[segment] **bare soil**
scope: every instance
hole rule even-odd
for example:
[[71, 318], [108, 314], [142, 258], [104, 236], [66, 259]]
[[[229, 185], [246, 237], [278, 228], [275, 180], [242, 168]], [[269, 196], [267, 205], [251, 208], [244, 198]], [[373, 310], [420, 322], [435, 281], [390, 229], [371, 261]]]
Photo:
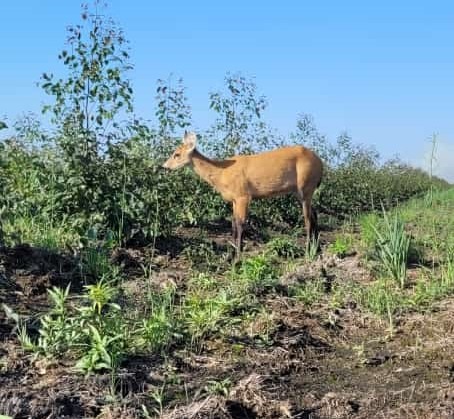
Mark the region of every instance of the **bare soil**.
[[[272, 312], [277, 326], [267, 341], [234, 335], [207, 341], [201, 350], [192, 352], [177, 348], [165, 358], [148, 354], [129, 358], [122, 364], [117, 381], [113, 382], [107, 373], [85, 378], [71, 369], [72, 360], [50, 361], [35, 359], [23, 353], [15, 335], [14, 323], [0, 310], [0, 414], [21, 418], [144, 418], [142, 404], [153, 415], [169, 418], [319, 418], [454, 418], [454, 300], [445, 300], [427, 314], [410, 314], [398, 319], [391, 334], [387, 323], [363, 312], [352, 303], [331, 311], [323, 307], [308, 309], [284, 295], [273, 294], [264, 296], [264, 303]], [[24, 245], [0, 250], [0, 301], [33, 322], [48, 306], [47, 289], [54, 285], [64, 287], [71, 281], [72, 293], [80, 292], [82, 285], [76, 260], [70, 255], [55, 254]], [[343, 259], [324, 257], [312, 266], [301, 267], [284, 280], [292, 281], [292, 276], [308, 276], [321, 271], [331, 282], [352, 279], [359, 282], [370, 282], [370, 273], [355, 254]], [[183, 284], [188, 274], [188, 261], [179, 256], [188, 239], [183, 233], [174, 243], [160, 243], [155, 277]], [[124, 284], [131, 293], [140, 292], [140, 262], [149, 256], [146, 249], [119, 249], [113, 256], [114, 262], [122, 266], [130, 280]], [[215, 253], [222, 253], [228, 246], [228, 234], [221, 231], [210, 235]], [[211, 393], [204, 389], [213, 381], [228, 380], [228, 392]], [[166, 397], [161, 407], [150, 394], [164, 388]], [[261, 246], [260, 240], [249, 239], [249, 247], [251, 252]]]

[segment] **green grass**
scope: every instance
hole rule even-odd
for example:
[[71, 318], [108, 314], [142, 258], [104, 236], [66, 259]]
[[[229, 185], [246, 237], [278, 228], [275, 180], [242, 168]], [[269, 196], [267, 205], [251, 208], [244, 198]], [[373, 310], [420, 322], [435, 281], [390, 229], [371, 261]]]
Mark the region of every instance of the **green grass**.
[[166, 349], [172, 342], [181, 338], [178, 322], [178, 312], [175, 300], [176, 297], [174, 288], [168, 288], [160, 293], [153, 293], [147, 297], [150, 308], [150, 312], [139, 317], [141, 324], [138, 329], [138, 346], [142, 349], [152, 351], [160, 351]]
[[15, 216], [10, 216], [3, 219], [1, 224], [5, 244], [10, 245], [14, 245], [24, 243], [37, 247], [45, 248], [54, 251], [70, 248], [77, 247], [81, 239], [74, 225], [66, 218], [57, 222], [52, 222], [49, 220], [44, 220], [40, 217], [24, 216], [19, 215]]
[[454, 247], [454, 217], [452, 216], [454, 209], [454, 189], [450, 189], [443, 191], [435, 192], [430, 206], [423, 199], [413, 199], [406, 205], [401, 207], [399, 210], [401, 216], [410, 227], [411, 232], [417, 243], [423, 247], [426, 259], [440, 262]]
[[315, 279], [313, 280], [308, 280], [300, 284], [294, 286], [290, 288], [289, 293], [292, 297], [301, 302], [305, 305], [309, 307], [315, 303], [321, 300], [325, 293], [325, 282], [320, 279]]
[[280, 268], [279, 264], [275, 258], [271, 257], [265, 253], [243, 259], [239, 268], [233, 270], [231, 274], [233, 282], [242, 292], [247, 293], [259, 294], [270, 291], [277, 285], [280, 272]]
[[[375, 314], [382, 316], [387, 316], [411, 310], [416, 311], [430, 310], [434, 303], [447, 296], [454, 294], [454, 216], [454, 189], [434, 192], [429, 206], [426, 199], [413, 199], [389, 213], [385, 213], [381, 219], [378, 214], [370, 214], [360, 218], [361, 232], [361, 239], [367, 246], [370, 254], [374, 254], [378, 259], [380, 271], [384, 276], [370, 285], [362, 285], [356, 288], [355, 298], [361, 306]], [[416, 280], [409, 284], [406, 277], [409, 258], [412, 252], [416, 254], [420, 265], [416, 264], [418, 270]], [[410, 246], [410, 234], [414, 245]]]

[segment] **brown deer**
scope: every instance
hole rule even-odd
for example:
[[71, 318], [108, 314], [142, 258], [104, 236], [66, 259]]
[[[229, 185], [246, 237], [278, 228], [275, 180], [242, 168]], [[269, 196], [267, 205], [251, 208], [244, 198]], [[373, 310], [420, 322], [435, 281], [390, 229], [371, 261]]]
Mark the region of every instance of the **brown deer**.
[[271, 197], [291, 193], [295, 193], [303, 208], [307, 237], [307, 241], [316, 234], [317, 228], [316, 214], [311, 205], [313, 194], [321, 182], [323, 167], [321, 159], [312, 151], [302, 146], [292, 146], [252, 155], [237, 155], [224, 160], [211, 160], [196, 150], [196, 134], [185, 132], [182, 143], [167, 160], [162, 167], [174, 170], [190, 164], [197, 174], [219, 192], [224, 200], [232, 203], [233, 209], [232, 228], [233, 238], [236, 248], [236, 258], [240, 257], [243, 227], [247, 217], [249, 205], [252, 199]]

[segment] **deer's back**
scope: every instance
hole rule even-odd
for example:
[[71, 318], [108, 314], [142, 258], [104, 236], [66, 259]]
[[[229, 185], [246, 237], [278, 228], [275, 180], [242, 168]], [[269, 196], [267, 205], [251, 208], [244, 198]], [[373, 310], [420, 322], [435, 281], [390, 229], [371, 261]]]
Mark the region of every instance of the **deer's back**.
[[317, 177], [317, 172], [321, 171], [321, 163], [319, 158], [310, 150], [301, 146], [292, 146], [253, 155], [234, 156], [231, 160], [236, 161], [226, 171], [225, 175], [236, 195], [245, 195], [255, 198], [273, 196], [284, 194], [296, 190], [302, 179], [309, 179], [313, 177]]

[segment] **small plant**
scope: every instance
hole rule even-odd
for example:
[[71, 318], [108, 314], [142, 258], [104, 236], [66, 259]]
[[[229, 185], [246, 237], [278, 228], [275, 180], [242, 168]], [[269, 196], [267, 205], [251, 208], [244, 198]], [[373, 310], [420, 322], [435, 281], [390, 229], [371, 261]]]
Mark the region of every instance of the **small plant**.
[[183, 254], [189, 262], [192, 268], [199, 269], [203, 267], [212, 270], [217, 270], [219, 264], [217, 260], [217, 256], [213, 247], [213, 244], [205, 240], [201, 240], [197, 245], [188, 246], [183, 250]]
[[228, 396], [230, 389], [232, 384], [230, 379], [228, 377], [227, 379], [221, 380], [212, 380], [208, 381], [204, 388], [205, 393], [209, 395], [220, 395], [226, 397]]
[[[83, 286], [87, 291], [87, 297], [92, 307], [92, 311], [100, 315], [101, 315], [103, 308], [107, 305], [113, 306], [115, 304], [110, 302], [116, 294], [117, 290], [107, 281], [102, 277], [101, 280], [95, 284]], [[116, 308], [119, 309], [118, 305]]]
[[[50, 312], [42, 317], [38, 341], [34, 348], [46, 356], [53, 356], [60, 355], [68, 349], [78, 338], [78, 332], [73, 326], [72, 322], [70, 321], [68, 312], [66, 307], [66, 303], [69, 295], [70, 286], [69, 283], [65, 290], [60, 289], [55, 287], [48, 291], [52, 306]], [[24, 343], [28, 341], [23, 339]]]
[[94, 372], [102, 370], [115, 370], [118, 366], [122, 356], [122, 353], [116, 345], [114, 344], [122, 338], [122, 334], [118, 334], [111, 336], [104, 334], [94, 326], [90, 324], [84, 332], [88, 339], [88, 349], [75, 365], [76, 370], [78, 370], [88, 375]]
[[348, 255], [352, 250], [352, 239], [350, 236], [344, 235], [340, 235], [336, 237], [335, 241], [328, 246], [328, 250], [332, 253], [341, 258], [342, 258]]
[[294, 238], [285, 236], [284, 236], [274, 238], [266, 244], [266, 249], [267, 253], [273, 256], [288, 258], [294, 258], [299, 256], [302, 254], [302, 250]]
[[119, 315], [121, 308], [112, 301], [117, 291], [108, 283], [101, 281], [99, 283], [85, 287], [86, 292], [83, 297], [81, 305], [76, 305], [72, 311], [66, 306], [69, 295], [69, 284], [65, 290], [54, 288], [48, 291], [52, 305], [50, 311], [42, 317], [39, 332], [39, 336], [36, 343], [28, 336], [24, 327], [20, 329], [18, 337], [24, 349], [48, 357], [59, 357], [66, 354], [79, 359], [76, 365], [76, 369], [87, 374], [106, 369], [114, 372], [131, 344], [134, 340], [133, 334], [137, 331], [127, 323], [123, 316]]
[[309, 307], [321, 299], [325, 293], [325, 284], [323, 280], [319, 279], [309, 280], [295, 286], [290, 289], [290, 295], [307, 306]]
[[413, 295], [409, 298], [410, 302], [413, 307], [424, 308], [430, 307], [434, 302], [450, 294], [454, 293], [454, 265], [453, 260], [448, 259], [442, 267], [440, 271], [436, 272], [429, 270], [416, 281]]
[[18, 330], [17, 337], [20, 344], [23, 350], [27, 352], [32, 352], [37, 353], [38, 349], [36, 345], [32, 340], [28, 333], [25, 325], [21, 325]]
[[3, 219], [3, 232], [6, 243], [10, 244], [27, 243], [31, 244], [35, 246], [55, 251], [59, 249], [78, 245], [80, 238], [74, 226], [70, 224], [65, 216], [59, 223], [51, 223], [49, 219], [28, 214], [21, 215], [19, 214], [13, 214]]
[[367, 361], [365, 346], [363, 342], [360, 344], [352, 346], [352, 349], [356, 356], [360, 364], [365, 364]]
[[[150, 395], [152, 399], [156, 404], [157, 406], [152, 408], [158, 416], [161, 417], [163, 412], [165, 399], [166, 399], [166, 395], [165, 391], [166, 389], [166, 385], [164, 382], [164, 384], [155, 390], [151, 391]], [[142, 404], [142, 408], [143, 408], [147, 409]], [[151, 417], [149, 415], [145, 417]]]
[[141, 339], [141, 343], [140, 345], [152, 350], [160, 350], [167, 347], [172, 341], [174, 339], [179, 337], [178, 328], [176, 322], [176, 314], [173, 306], [174, 302], [174, 290], [170, 289], [161, 294], [157, 295], [155, 294], [151, 299], [151, 313], [147, 318], [143, 319], [138, 331]]
[[406, 277], [407, 265], [410, 247], [410, 238], [405, 231], [405, 227], [403, 222], [396, 213], [391, 220], [389, 216], [383, 209], [383, 215], [384, 221], [382, 230], [373, 225], [373, 230], [375, 235], [376, 249], [376, 254], [383, 268], [390, 276], [394, 280], [398, 283], [401, 288], [404, 288], [406, 283]]
[[333, 310], [345, 307], [346, 304], [352, 299], [352, 295], [357, 287], [353, 282], [349, 281], [344, 281], [340, 283], [335, 282], [332, 287], [329, 300], [329, 307]]
[[37, 354], [41, 354], [47, 357], [62, 355], [78, 338], [79, 334], [78, 330], [74, 328], [67, 311], [66, 304], [70, 289], [70, 285], [64, 290], [55, 287], [47, 291], [51, 301], [51, 310], [41, 318], [40, 323], [39, 336], [37, 342], [34, 342], [28, 334], [25, 325], [21, 323], [19, 318], [18, 320], [19, 330], [18, 335], [18, 339], [23, 349]]
[[109, 249], [114, 245], [114, 239], [110, 231], [103, 240], [98, 237], [98, 231], [93, 228], [89, 228], [83, 241], [85, 246], [81, 249], [80, 260], [80, 266], [83, 277], [98, 280], [109, 281], [118, 280], [120, 277], [120, 268], [112, 263], [109, 257]]
[[237, 275], [240, 283], [250, 292], [256, 294], [275, 287], [278, 281], [278, 270], [274, 260], [265, 254], [260, 254], [243, 260], [240, 267]]
[[393, 316], [399, 311], [403, 311], [407, 305], [404, 296], [398, 288], [391, 282], [385, 279], [381, 279], [369, 286], [365, 287], [358, 287], [356, 290], [356, 297], [360, 304], [362, 306], [374, 314], [381, 316], [386, 316], [388, 317]]
[[425, 200], [429, 206], [432, 206], [434, 201], [434, 185], [432, 181], [434, 169], [434, 165], [437, 160], [436, 156], [438, 139], [438, 135], [435, 133], [433, 133], [430, 140], [431, 145], [431, 149], [429, 159], [429, 172], [430, 184], [430, 188], [428, 192], [425, 197]]
[[186, 297], [183, 307], [183, 315], [186, 327], [191, 339], [191, 343], [198, 343], [202, 338], [211, 333], [218, 331], [222, 323], [226, 321], [228, 311], [231, 305], [231, 300], [228, 300], [226, 292], [222, 289], [220, 293], [213, 296], [197, 293], [191, 294]]
[[448, 249], [446, 257], [443, 264], [441, 276], [442, 276], [442, 280], [445, 284], [450, 286], [454, 284], [454, 245], [452, 248]]
[[191, 278], [189, 283], [189, 287], [195, 289], [210, 290], [214, 290], [218, 286], [219, 282], [217, 279], [210, 275], [205, 273], [198, 273], [193, 277]]
[[306, 246], [305, 259], [307, 263], [312, 262], [316, 259], [318, 251], [320, 246], [319, 241], [319, 236], [315, 237], [311, 237], [307, 239]]
[[[267, 345], [272, 343], [271, 336], [277, 327], [277, 323], [275, 317], [272, 312], [268, 310], [263, 306], [259, 306], [252, 311], [244, 314], [242, 321], [242, 327], [249, 338], [260, 341], [260, 343]], [[238, 330], [238, 326], [234, 324], [235, 330]]]

